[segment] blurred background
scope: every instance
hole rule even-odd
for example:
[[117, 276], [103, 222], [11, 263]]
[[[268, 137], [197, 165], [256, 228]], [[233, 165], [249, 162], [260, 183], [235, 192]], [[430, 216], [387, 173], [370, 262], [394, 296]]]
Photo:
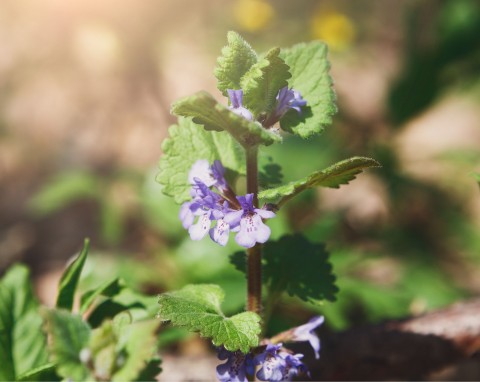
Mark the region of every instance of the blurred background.
[[[178, 207], [161, 193], [161, 187], [154, 181], [163, 139], [174, 119], [169, 113], [170, 104], [177, 98], [204, 89], [221, 98], [212, 72], [229, 29], [239, 31], [259, 53], [272, 46], [288, 47], [294, 43], [318, 39], [328, 42], [339, 111], [332, 126], [322, 136], [306, 141], [289, 136], [281, 146], [264, 149], [263, 161], [281, 164], [285, 181], [293, 180], [352, 155], [373, 156], [384, 167], [369, 171], [342, 189], [311, 191], [296, 200], [270, 221], [275, 239], [290, 231], [304, 231], [311, 240], [326, 243], [340, 290], [335, 301], [316, 308], [286, 298], [277, 306], [269, 323], [270, 334], [303, 322], [313, 314], [324, 313], [329, 331], [420, 313], [480, 294], [480, 195], [475, 173], [480, 173], [480, 2], [473, 0], [315, 0], [207, 0], [119, 1], [1, 0], [0, 19], [0, 273], [15, 262], [28, 263], [41, 301], [52, 305], [60, 273], [68, 259], [78, 251], [85, 237], [91, 237], [93, 249], [82, 284], [85, 289], [118, 275], [139, 292], [154, 294], [193, 282], [217, 282], [227, 290], [226, 312], [241, 311], [245, 300], [245, 278], [229, 264], [228, 255], [238, 249], [232, 240], [226, 250], [208, 240], [192, 243], [177, 219]], [[207, 343], [178, 331], [166, 331], [161, 338], [168, 350], [176, 354], [200, 354], [212, 352]], [[173, 347], [172, 340], [183, 339]]]

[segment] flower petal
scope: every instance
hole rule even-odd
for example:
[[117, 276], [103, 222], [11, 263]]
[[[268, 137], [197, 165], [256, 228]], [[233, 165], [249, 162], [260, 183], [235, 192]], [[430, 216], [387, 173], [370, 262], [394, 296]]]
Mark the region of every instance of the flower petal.
[[211, 225], [210, 216], [210, 210], [199, 217], [196, 223], [190, 226], [188, 230], [191, 238], [193, 240], [200, 240], [206, 235], [209, 230]]
[[265, 224], [263, 223], [261, 218], [260, 215], [256, 214], [252, 217], [254, 229], [254, 237], [256, 241], [257, 242], [261, 243], [265, 243], [269, 238], [271, 233], [271, 229]]
[[210, 230], [210, 236], [212, 240], [221, 245], [224, 246], [227, 244], [229, 237], [230, 226], [222, 219], [218, 219], [216, 226]]

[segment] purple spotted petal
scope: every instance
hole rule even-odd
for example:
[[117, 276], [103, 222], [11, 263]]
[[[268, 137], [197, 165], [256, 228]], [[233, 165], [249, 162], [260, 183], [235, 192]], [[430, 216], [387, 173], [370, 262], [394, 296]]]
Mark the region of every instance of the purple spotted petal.
[[224, 246], [227, 244], [229, 237], [230, 228], [228, 223], [226, 223], [223, 219], [219, 219], [216, 224], [215, 227], [210, 230], [210, 236], [212, 240], [221, 245]]
[[199, 216], [199, 217], [196, 223], [192, 225], [188, 228], [188, 231], [192, 240], [201, 240], [206, 235], [210, 228], [211, 224], [210, 215], [211, 213], [212, 212], [208, 211]]

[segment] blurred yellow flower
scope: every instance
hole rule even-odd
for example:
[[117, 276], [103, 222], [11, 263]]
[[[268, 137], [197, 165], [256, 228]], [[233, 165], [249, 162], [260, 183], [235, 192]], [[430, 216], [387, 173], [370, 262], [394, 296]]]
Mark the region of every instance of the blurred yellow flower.
[[355, 27], [353, 23], [346, 15], [334, 10], [320, 10], [311, 18], [311, 29], [312, 37], [326, 42], [332, 50], [344, 50], [350, 46], [355, 39], [356, 33]]
[[233, 10], [235, 19], [240, 27], [244, 30], [251, 32], [259, 31], [265, 28], [269, 23], [273, 17], [275, 12], [272, 6], [267, 1], [261, 0], [238, 0], [235, 5]]

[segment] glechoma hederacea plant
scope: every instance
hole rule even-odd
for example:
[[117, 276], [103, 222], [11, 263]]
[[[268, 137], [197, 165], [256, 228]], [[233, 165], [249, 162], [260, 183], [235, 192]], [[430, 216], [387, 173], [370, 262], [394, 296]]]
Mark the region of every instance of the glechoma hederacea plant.
[[217, 348], [220, 363], [216, 371], [219, 381], [245, 381], [253, 379], [275, 381], [308, 378], [309, 373], [302, 354], [295, 354], [283, 345], [295, 341], [309, 342], [316, 358], [320, 358], [320, 341], [315, 331], [323, 322], [322, 316], [311, 317], [310, 321], [267, 338], [262, 333], [274, 304], [285, 293], [311, 304], [319, 305], [325, 300], [334, 301], [337, 290], [324, 244], [311, 242], [302, 234], [286, 235], [275, 241], [269, 240], [271, 231], [268, 225], [291, 199], [305, 190], [316, 187], [338, 187], [352, 180], [366, 168], [379, 166], [375, 160], [362, 157], [349, 158], [287, 184], [279, 185], [274, 174], [268, 174], [259, 189], [258, 155], [262, 147], [280, 142], [290, 135], [307, 138], [320, 133], [331, 122], [336, 109], [325, 44], [316, 41], [284, 49], [275, 48], [259, 56], [237, 33], [230, 32], [215, 72], [219, 89], [226, 98], [223, 103], [204, 91], [175, 102], [171, 111], [180, 118], [169, 130], [169, 137], [164, 141], [158, 181], [163, 185], [163, 191], [181, 205], [179, 217], [192, 240], [210, 240], [224, 247], [232, 238], [243, 250], [230, 255], [231, 263], [247, 276], [247, 310], [227, 318], [220, 308], [225, 294], [219, 286], [210, 284], [188, 285], [180, 290], [162, 294], [158, 298], [133, 292], [121, 279], [109, 280], [86, 292], [74, 304], [77, 287], [88, 253], [88, 243], [61, 276], [55, 308], [41, 307], [34, 295], [27, 267], [19, 265], [11, 267], [0, 282], [0, 380], [80, 380], [117, 381], [154, 380], [161, 370], [158, 354], [158, 328], [166, 321], [209, 338]]
[[[186, 328], [210, 339], [218, 349], [218, 358], [226, 362], [216, 367], [219, 381], [246, 381], [253, 378], [265, 381], [290, 380], [295, 377], [308, 378], [308, 369], [302, 361], [303, 354], [294, 354], [282, 344], [294, 341], [309, 341], [317, 359], [320, 351], [320, 342], [314, 330], [323, 323], [323, 316], [313, 317], [309, 322], [281, 333], [271, 338], [262, 338], [262, 279], [268, 298], [286, 292], [316, 305], [325, 299], [333, 300], [336, 290], [323, 245], [312, 243], [300, 234], [285, 236], [275, 242], [268, 242], [271, 232], [266, 220], [275, 218], [277, 212], [291, 199], [303, 191], [315, 187], [338, 187], [349, 182], [364, 169], [380, 165], [371, 158], [353, 157], [284, 185], [259, 189], [258, 155], [262, 147], [281, 142], [287, 133], [305, 138], [321, 133], [332, 121], [336, 108], [325, 44], [317, 41], [298, 45], [286, 49], [274, 48], [259, 56], [236, 32], [228, 32], [228, 45], [223, 48], [214, 72], [220, 91], [226, 98], [223, 104], [204, 90], [174, 102], [171, 111], [180, 119], [169, 131], [170, 136], [163, 143], [163, 154], [157, 179], [163, 186], [163, 191], [181, 205], [179, 218], [193, 241], [207, 237], [224, 247], [233, 233], [238, 245], [247, 249], [231, 256], [232, 263], [247, 276], [247, 310], [228, 318], [219, 307], [225, 295], [217, 285], [188, 285], [180, 290], [160, 295], [158, 317], [163, 321]], [[242, 195], [237, 193], [234, 186], [242, 177], [246, 177], [246, 192]]]

